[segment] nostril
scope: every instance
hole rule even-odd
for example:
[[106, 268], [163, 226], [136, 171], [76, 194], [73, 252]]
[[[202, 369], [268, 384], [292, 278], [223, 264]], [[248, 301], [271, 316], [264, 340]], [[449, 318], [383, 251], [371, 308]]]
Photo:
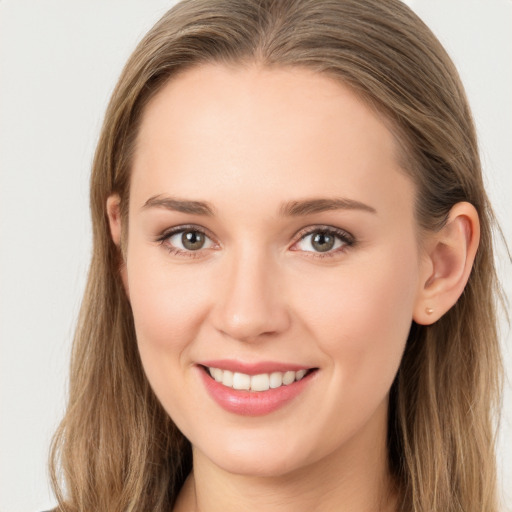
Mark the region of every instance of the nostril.
[[220, 330], [220, 333], [224, 336], [231, 339], [246, 343], [253, 343], [263, 341], [279, 333], [276, 331], [266, 331], [256, 326], [253, 327], [249, 326], [237, 326], [230, 329]]

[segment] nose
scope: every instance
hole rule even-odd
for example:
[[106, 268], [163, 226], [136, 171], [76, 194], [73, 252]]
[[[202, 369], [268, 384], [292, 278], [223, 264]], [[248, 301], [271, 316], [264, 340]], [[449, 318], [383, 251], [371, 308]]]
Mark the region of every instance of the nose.
[[277, 263], [272, 261], [262, 253], [255, 254], [248, 250], [243, 254], [234, 254], [226, 261], [222, 274], [219, 274], [219, 288], [216, 302], [212, 311], [213, 322], [216, 329], [225, 335], [237, 340], [245, 342], [253, 342], [265, 339], [283, 332], [289, 327], [290, 317], [282, 287], [282, 281]]

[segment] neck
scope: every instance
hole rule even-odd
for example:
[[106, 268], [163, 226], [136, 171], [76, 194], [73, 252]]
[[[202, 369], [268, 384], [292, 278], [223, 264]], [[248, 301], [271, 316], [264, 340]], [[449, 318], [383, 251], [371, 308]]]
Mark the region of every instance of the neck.
[[[366, 427], [336, 451], [307, 466], [276, 476], [254, 476], [234, 474], [226, 471], [215, 464], [197, 449], [193, 450], [194, 471], [189, 475], [173, 512], [257, 512], [314, 512], [318, 511], [369, 512], [394, 512], [396, 508], [396, 494], [387, 464], [386, 431], [381, 422], [370, 421]], [[382, 419], [386, 420], [386, 413]]]

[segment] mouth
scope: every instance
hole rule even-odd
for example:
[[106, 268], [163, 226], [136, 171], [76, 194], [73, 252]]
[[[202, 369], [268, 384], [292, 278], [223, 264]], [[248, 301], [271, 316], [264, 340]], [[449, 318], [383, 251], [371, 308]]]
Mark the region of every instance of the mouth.
[[319, 369], [317, 368], [301, 369], [297, 370], [275, 371], [268, 373], [261, 373], [254, 375], [219, 368], [211, 366], [199, 365], [207, 375], [218, 383], [227, 388], [235, 390], [257, 392], [264, 392], [273, 389], [278, 389], [285, 386], [289, 386], [303, 379]]
[[207, 393], [219, 406], [228, 412], [244, 416], [264, 416], [284, 407], [288, 404], [295, 403], [297, 398], [313, 387], [319, 368], [309, 368], [299, 365], [267, 361], [262, 361], [254, 363], [246, 363], [234, 360], [216, 360], [214, 361], [203, 361], [196, 366]]

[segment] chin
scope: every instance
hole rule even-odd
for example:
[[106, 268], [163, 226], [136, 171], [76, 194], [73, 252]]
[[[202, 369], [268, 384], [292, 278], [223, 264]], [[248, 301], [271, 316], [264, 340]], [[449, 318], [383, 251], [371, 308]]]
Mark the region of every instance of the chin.
[[231, 438], [225, 443], [219, 442], [215, 447], [201, 452], [203, 456], [207, 457], [212, 463], [227, 472], [238, 475], [260, 477], [282, 477], [314, 462], [310, 454], [304, 450], [304, 444], [294, 442], [289, 439], [286, 443], [266, 440], [235, 439]]
[[220, 460], [213, 461], [222, 469], [227, 472], [243, 476], [262, 477], [260, 478], [270, 477], [274, 478], [278, 477], [282, 477], [292, 472], [301, 466], [296, 461], [292, 461], [279, 457], [268, 458], [260, 455], [256, 456], [254, 455], [250, 456], [242, 454], [229, 455], [231, 456], [219, 458]]

